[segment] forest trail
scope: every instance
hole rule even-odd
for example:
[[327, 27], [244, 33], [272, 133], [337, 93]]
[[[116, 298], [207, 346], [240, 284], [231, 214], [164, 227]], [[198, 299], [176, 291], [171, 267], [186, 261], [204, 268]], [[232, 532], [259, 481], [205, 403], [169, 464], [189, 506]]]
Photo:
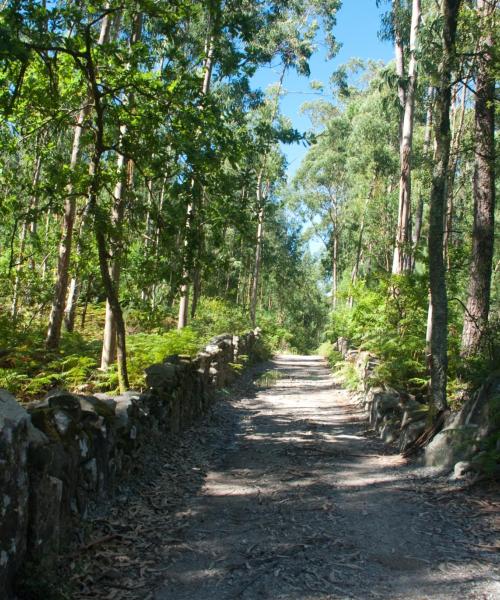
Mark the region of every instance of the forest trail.
[[[481, 599], [499, 598], [498, 554], [491, 519], [495, 519], [494, 506], [483, 500], [466, 497], [445, 480], [427, 479], [420, 468], [405, 464], [401, 456], [365, 431], [365, 418], [347, 392], [336, 386], [325, 363], [317, 357], [278, 356], [270, 366], [281, 375], [274, 385], [265, 389], [251, 388], [243, 398], [217, 403], [209, 425], [196, 426], [189, 434], [194, 445], [195, 464], [201, 464], [198, 443], [212, 446], [213, 453], [204, 467], [184, 465], [184, 478], [193, 477], [191, 489], [167, 519], [164, 510], [141, 545], [140, 560], [152, 566], [149, 582], [146, 567], [135, 591], [131, 562], [127, 571], [130, 593], [119, 575], [108, 586], [122, 589], [116, 594], [101, 594], [98, 598], [136, 598], [160, 600], [227, 600], [231, 599], [316, 600], [385, 598], [406, 600], [474, 598]], [[156, 499], [172, 480], [172, 471], [167, 479], [156, 482]], [[106, 576], [99, 577], [100, 585], [106, 583]]]

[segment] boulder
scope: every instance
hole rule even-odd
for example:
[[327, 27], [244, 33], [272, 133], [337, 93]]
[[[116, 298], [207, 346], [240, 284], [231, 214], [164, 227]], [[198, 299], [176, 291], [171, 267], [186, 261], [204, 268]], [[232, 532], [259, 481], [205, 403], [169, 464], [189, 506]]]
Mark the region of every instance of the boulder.
[[82, 412], [82, 413], [95, 414], [102, 417], [111, 418], [115, 416], [116, 402], [113, 398], [100, 398], [93, 396], [77, 396]]
[[339, 337], [335, 345], [336, 347], [335, 349], [342, 354], [343, 358], [345, 359], [349, 350], [349, 341], [345, 338], [343, 337]]
[[396, 441], [399, 437], [401, 423], [399, 419], [395, 418], [389, 418], [385, 417], [383, 421], [380, 430], [380, 438], [386, 443], [392, 443]]
[[60, 479], [51, 476], [46, 473], [41, 474], [31, 473], [31, 479], [29, 506], [30, 510], [29, 529], [29, 550], [30, 558], [36, 560], [42, 557], [49, 557], [59, 551], [61, 531], [61, 507], [63, 488], [63, 483]]
[[459, 479], [465, 479], [473, 470], [473, 466], [471, 462], [467, 461], [461, 461], [456, 463], [453, 470], [453, 474], [452, 479], [456, 480]]
[[483, 385], [464, 405], [461, 410], [449, 419], [444, 429], [435, 436], [425, 450], [425, 465], [430, 466], [438, 466], [450, 470], [457, 462], [468, 461], [478, 452], [489, 436], [499, 432], [500, 428], [500, 374], [496, 373], [487, 379]]
[[464, 426], [461, 425], [448, 427], [439, 432], [425, 448], [425, 462], [426, 466], [442, 467], [444, 469], [451, 469], [457, 462], [469, 459], [474, 453], [477, 448], [476, 442], [478, 431], [478, 426], [473, 424]]
[[379, 426], [385, 416], [401, 417], [400, 398], [397, 392], [390, 390], [383, 390], [379, 388], [376, 388], [369, 391], [369, 418], [371, 426], [375, 428]]

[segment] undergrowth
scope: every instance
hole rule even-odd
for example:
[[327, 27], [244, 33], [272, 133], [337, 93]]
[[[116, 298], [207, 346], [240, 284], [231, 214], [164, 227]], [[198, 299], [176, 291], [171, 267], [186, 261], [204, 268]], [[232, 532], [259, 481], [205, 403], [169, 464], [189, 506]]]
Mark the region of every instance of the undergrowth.
[[[84, 329], [74, 333], [63, 333], [59, 350], [49, 351], [45, 349], [46, 319], [25, 323], [19, 322], [15, 328], [7, 316], [0, 316], [0, 387], [5, 388], [22, 401], [36, 400], [44, 396], [47, 391], [55, 387], [88, 393], [99, 391], [116, 391], [118, 387], [117, 369], [113, 367], [105, 372], [99, 370], [105, 312], [103, 303], [88, 306]], [[201, 299], [196, 317], [189, 326], [181, 330], [175, 328], [176, 322], [172, 314], [158, 310], [151, 314], [136, 308], [126, 310], [128, 364], [130, 384], [133, 389], [141, 389], [144, 385], [144, 369], [150, 365], [164, 360], [168, 356], [177, 354], [193, 357], [213, 337], [224, 333], [241, 334], [251, 329], [249, 320], [242, 310], [219, 299]], [[264, 359], [273, 351], [268, 348], [272, 343], [272, 336], [260, 345], [259, 351]]]
[[[331, 313], [325, 336], [326, 342], [317, 351], [325, 356], [333, 366], [339, 359], [331, 344], [341, 337], [348, 339], [352, 347], [371, 352], [381, 361], [373, 376], [374, 383], [384, 383], [399, 389], [405, 389], [418, 395], [425, 394], [429, 383], [425, 346], [428, 303], [428, 282], [426, 273], [416, 273], [408, 276], [383, 276], [377, 281], [360, 280], [354, 285], [348, 285], [340, 295], [341, 305]], [[460, 355], [460, 342], [462, 327], [462, 311], [460, 303], [452, 298], [449, 304], [448, 352], [449, 370], [448, 395], [452, 402], [464, 396], [458, 393], [462, 390], [473, 390], [479, 386], [500, 360], [500, 326], [492, 321], [488, 333], [484, 351], [465, 361]]]

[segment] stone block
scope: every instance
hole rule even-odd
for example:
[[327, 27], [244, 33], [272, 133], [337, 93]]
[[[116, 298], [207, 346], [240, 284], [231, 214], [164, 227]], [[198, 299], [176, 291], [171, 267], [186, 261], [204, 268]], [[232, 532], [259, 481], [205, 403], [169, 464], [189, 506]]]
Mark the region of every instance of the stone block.
[[6, 597], [10, 596], [13, 577], [22, 564], [26, 551], [27, 541], [29, 484], [27, 463], [29, 415], [24, 408], [20, 406], [12, 395], [5, 390], [0, 390], [0, 572], [0, 597]]
[[178, 366], [168, 363], [164, 363], [162, 364], [156, 364], [152, 365], [145, 370], [146, 376], [146, 382], [148, 387], [161, 390], [167, 389], [173, 386], [176, 381], [177, 372]]
[[414, 443], [417, 439], [424, 431], [426, 427], [427, 423], [426, 417], [425, 419], [411, 421], [407, 421], [404, 425], [402, 423], [402, 430], [400, 438], [400, 444], [399, 446], [400, 452], [404, 452], [410, 445]]
[[61, 507], [63, 487], [62, 481], [45, 473], [41, 474], [32, 473], [30, 484], [30, 497], [29, 506], [30, 510], [28, 544], [28, 554], [31, 560], [39, 561], [59, 551], [61, 532]]

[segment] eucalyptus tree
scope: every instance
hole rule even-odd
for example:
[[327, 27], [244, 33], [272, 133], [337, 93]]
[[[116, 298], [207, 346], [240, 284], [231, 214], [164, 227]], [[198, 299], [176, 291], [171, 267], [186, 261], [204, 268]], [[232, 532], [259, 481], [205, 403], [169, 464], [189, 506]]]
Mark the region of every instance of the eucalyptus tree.
[[495, 35], [498, 28], [498, 15], [496, 2], [477, 0], [477, 21], [479, 41], [475, 81], [475, 134], [473, 191], [474, 201], [474, 221], [472, 235], [472, 250], [466, 308], [464, 316], [461, 351], [466, 356], [479, 352], [482, 343], [489, 317], [493, 253], [494, 249], [495, 181], [495, 71]]
[[[396, 33], [396, 63], [399, 76], [398, 91], [403, 113], [400, 129], [400, 172], [398, 220], [392, 270], [393, 274], [399, 274], [410, 269], [411, 265], [411, 161], [414, 120], [415, 100], [417, 89], [417, 47], [418, 31], [420, 26], [421, 12], [420, 0], [413, 0], [412, 5], [410, 30], [408, 70], [405, 78], [404, 72], [403, 53], [401, 35]], [[394, 7], [398, 8], [399, 0], [394, 0]], [[401, 81], [403, 77], [407, 80], [406, 85]], [[395, 26], [397, 33], [399, 28]]]
[[308, 221], [329, 252], [331, 259], [331, 298], [333, 309], [337, 303], [337, 293], [340, 274], [339, 257], [343, 224], [343, 213], [346, 201], [348, 176], [347, 163], [349, 149], [346, 142], [350, 134], [350, 124], [345, 114], [341, 113], [338, 108], [329, 103], [320, 102], [307, 105], [313, 115], [317, 112], [320, 116], [319, 126], [323, 128], [316, 136], [315, 141], [295, 175], [293, 184], [295, 189], [296, 207]]
[[428, 247], [429, 259], [429, 277], [432, 313], [430, 342], [431, 398], [434, 408], [439, 413], [447, 408], [446, 394], [448, 357], [448, 307], [443, 250], [443, 228], [446, 206], [446, 182], [448, 173], [450, 145], [450, 123], [451, 77], [456, 57], [456, 34], [460, 0], [442, 0], [438, 18], [441, 25], [440, 38], [442, 54], [437, 70], [437, 81], [435, 98], [436, 110], [434, 130], [435, 142], [435, 155], [430, 200]]
[[[47, 334], [46, 342], [47, 348], [57, 348], [60, 342], [61, 331], [68, 288], [76, 209], [77, 203], [73, 185], [70, 180], [67, 187], [67, 196], [65, 200], [63, 220], [54, 295]], [[78, 164], [81, 152], [82, 140], [82, 131], [85, 126], [92, 107], [92, 98], [89, 90], [86, 95], [82, 98], [83, 104], [78, 112], [74, 129], [69, 166], [69, 171], [74, 172]], [[95, 22], [100, 24], [100, 29], [96, 43], [101, 46], [108, 43], [112, 19], [112, 12], [106, 4], [106, 12]], [[93, 21], [88, 27], [88, 40], [94, 34]]]

